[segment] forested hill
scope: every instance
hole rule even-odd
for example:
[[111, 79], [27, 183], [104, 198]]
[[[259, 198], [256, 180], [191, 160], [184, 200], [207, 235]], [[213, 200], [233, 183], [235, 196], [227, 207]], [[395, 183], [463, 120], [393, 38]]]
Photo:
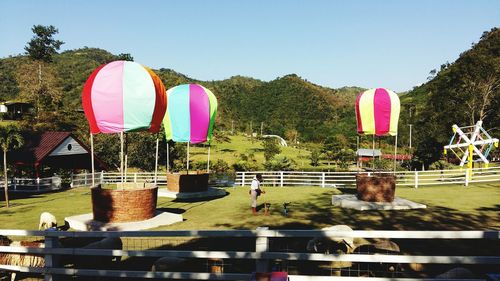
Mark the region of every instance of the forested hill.
[[[353, 108], [355, 97], [363, 89], [355, 87], [346, 87], [339, 89], [332, 89], [313, 84], [294, 74], [284, 76], [268, 82], [246, 77], [236, 76], [221, 81], [199, 81], [170, 69], [163, 68], [155, 70], [167, 88], [184, 83], [194, 82], [202, 84], [212, 90], [219, 100], [219, 109], [218, 126], [229, 129], [233, 126], [238, 130], [248, 132], [259, 132], [262, 121], [264, 133], [284, 135], [288, 133], [298, 133], [300, 139], [319, 141], [331, 134], [341, 133], [354, 134], [355, 119]], [[55, 112], [65, 112], [53, 129], [65, 129], [57, 126], [70, 127], [75, 120], [60, 121], [68, 116], [75, 109], [81, 108], [81, 91], [84, 83], [93, 70], [102, 64], [122, 58], [101, 49], [91, 48], [83, 48], [64, 52], [55, 55], [52, 63], [42, 63], [42, 89], [37, 88], [39, 84], [38, 70], [40, 65], [26, 56], [18, 56], [0, 59], [0, 101], [13, 100], [27, 101], [39, 104], [40, 110]]]
[[[455, 124], [462, 126], [472, 125], [479, 120], [485, 121], [483, 127], [489, 130], [490, 134], [496, 137], [500, 136], [500, 29], [495, 28], [483, 34], [480, 41], [469, 50], [463, 52], [455, 62], [443, 64], [440, 69], [431, 71], [428, 82], [403, 95], [401, 101], [405, 109], [412, 107], [416, 109], [411, 122], [414, 126], [418, 148], [417, 153], [423, 162], [434, 162], [442, 153], [442, 146], [449, 141], [450, 136], [452, 135], [451, 126]], [[404, 111], [404, 119], [408, 122], [408, 110]]]

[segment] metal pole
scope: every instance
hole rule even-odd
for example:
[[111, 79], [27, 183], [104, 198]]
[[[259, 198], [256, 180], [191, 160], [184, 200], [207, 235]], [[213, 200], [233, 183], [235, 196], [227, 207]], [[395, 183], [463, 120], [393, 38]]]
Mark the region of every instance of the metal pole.
[[207, 166], [207, 173], [210, 173], [210, 143], [208, 147], [208, 151]]
[[124, 153], [124, 135], [122, 131], [120, 134], [121, 149], [120, 156], [120, 170], [121, 176], [122, 188], [123, 186], [123, 176], [124, 160], [123, 161]]
[[124, 166], [124, 182], [128, 181], [127, 180], [127, 176], [128, 160], [128, 138], [126, 134], [124, 134], [125, 150], [124, 148], [125, 153], [124, 155], [125, 159]]
[[394, 156], [394, 173], [396, 173], [396, 165], [397, 149], [397, 141], [398, 137], [397, 132], [395, 136], [395, 141]]
[[409, 146], [410, 150], [412, 147], [412, 124], [409, 124], [410, 129], [410, 133]]
[[167, 139], [167, 160], [166, 158], [167, 164], [167, 173], [169, 173], [169, 167], [170, 169], [169, 164], [169, 143]]
[[372, 168], [374, 171], [375, 167], [375, 135], [373, 135], [372, 140]]
[[189, 144], [189, 140], [187, 143], [187, 164], [186, 162], [187, 166], [187, 174], [189, 174], [189, 146], [190, 148]]
[[158, 165], [158, 161], [159, 145], [159, 140], [158, 136], [156, 142], [156, 146], [155, 163], [155, 168], [154, 183], [156, 186], [157, 182]]
[[92, 186], [93, 188], [95, 184], [94, 171], [95, 167], [94, 166], [94, 150], [93, 139], [93, 135], [94, 134], [90, 133], [91, 151], [91, 163], [92, 181]]

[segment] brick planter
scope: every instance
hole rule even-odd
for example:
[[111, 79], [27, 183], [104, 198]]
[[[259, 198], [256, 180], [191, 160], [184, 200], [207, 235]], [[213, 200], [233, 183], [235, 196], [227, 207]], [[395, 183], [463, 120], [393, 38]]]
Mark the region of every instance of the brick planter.
[[208, 190], [208, 184], [209, 174], [206, 173], [194, 174], [167, 173], [167, 187], [169, 191], [182, 193], [183, 192], [203, 192]]
[[394, 200], [396, 184], [395, 185], [396, 180], [395, 176], [391, 175], [373, 175], [369, 176], [366, 174], [356, 174], [357, 199], [370, 202], [391, 202]]
[[100, 184], [91, 189], [92, 201], [93, 219], [102, 222], [127, 222], [147, 220], [154, 217], [157, 203], [157, 194], [158, 188], [156, 187], [121, 189], [102, 189]]

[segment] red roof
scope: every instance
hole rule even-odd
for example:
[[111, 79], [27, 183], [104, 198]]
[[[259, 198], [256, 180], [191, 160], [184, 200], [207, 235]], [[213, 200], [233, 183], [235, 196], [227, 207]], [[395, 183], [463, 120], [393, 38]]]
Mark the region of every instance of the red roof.
[[[411, 154], [396, 154], [396, 160], [411, 160], [413, 158]], [[382, 158], [387, 159], [394, 159], [394, 154], [382, 154]]]
[[[85, 144], [80, 141], [69, 132], [42, 132], [44, 133], [28, 134], [23, 135], [24, 140], [24, 144], [22, 148], [18, 150], [9, 153], [9, 162], [12, 162], [16, 165], [37, 166], [59, 146], [65, 140], [69, 137], [71, 137], [76, 141], [90, 154], [90, 149]], [[97, 166], [105, 167], [100, 160], [96, 156]]]

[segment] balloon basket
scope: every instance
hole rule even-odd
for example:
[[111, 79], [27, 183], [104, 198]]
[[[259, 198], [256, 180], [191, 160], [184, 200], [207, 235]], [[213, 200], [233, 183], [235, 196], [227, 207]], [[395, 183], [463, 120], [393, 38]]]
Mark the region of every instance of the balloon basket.
[[208, 190], [208, 186], [209, 174], [205, 172], [196, 172], [195, 174], [187, 173], [167, 173], [167, 188], [169, 191], [181, 193], [200, 192], [205, 192]]
[[370, 202], [393, 202], [394, 200], [396, 184], [396, 179], [394, 175], [385, 174], [373, 175], [368, 176], [367, 174], [357, 174], [356, 178], [357, 198], [360, 200]]
[[129, 222], [146, 220], [154, 217], [156, 208], [158, 192], [158, 187], [151, 185], [144, 185], [143, 187], [137, 188], [131, 184], [123, 183], [117, 183], [115, 188], [102, 188], [101, 184], [94, 186], [91, 190], [93, 219], [102, 222]]

